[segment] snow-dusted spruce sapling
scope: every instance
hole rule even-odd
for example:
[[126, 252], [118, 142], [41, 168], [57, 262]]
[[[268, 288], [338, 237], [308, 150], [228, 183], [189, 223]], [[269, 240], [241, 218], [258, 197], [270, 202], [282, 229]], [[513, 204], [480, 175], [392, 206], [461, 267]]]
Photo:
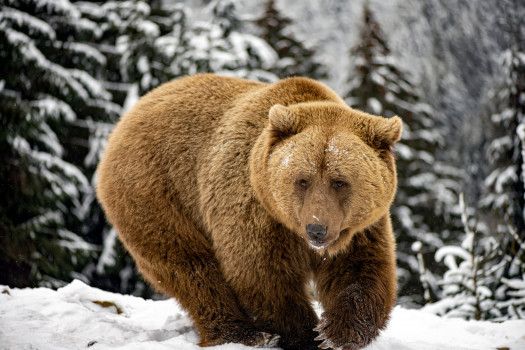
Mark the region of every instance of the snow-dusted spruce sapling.
[[505, 264], [504, 268], [499, 279], [499, 284], [496, 289], [495, 296], [497, 301], [495, 306], [500, 310], [501, 314], [498, 319], [500, 320], [511, 319], [525, 319], [525, 242], [519, 235], [517, 230], [511, 223], [510, 215], [506, 214], [505, 223], [500, 226], [500, 234], [503, 243], [500, 246]]
[[428, 309], [438, 314], [477, 320], [494, 318], [499, 315], [496, 306], [493, 289], [498, 280], [498, 272], [505, 266], [505, 261], [501, 259], [499, 245], [493, 237], [484, 237], [477, 231], [476, 224], [472, 225], [469, 218], [463, 194], [460, 194], [460, 206], [462, 210], [462, 220], [465, 230], [464, 238], [460, 246], [446, 246], [439, 249], [435, 255], [436, 262], [444, 262], [448, 269], [440, 282], [443, 289], [443, 295], [440, 301], [432, 305], [427, 305]]
[[[98, 197], [110, 221], [146, 279], [158, 290], [178, 300], [192, 318], [200, 334], [200, 346], [210, 346], [233, 342], [254, 346], [277, 345], [284, 349], [360, 349], [372, 342], [386, 325], [395, 302], [397, 281], [394, 237], [391, 226], [389, 210], [396, 191], [396, 170], [392, 149], [401, 136], [402, 122], [397, 116], [387, 119], [351, 109], [328, 87], [308, 78], [291, 78], [272, 84], [208, 75], [199, 75], [170, 82], [145, 95], [119, 122], [109, 138], [108, 145], [99, 167]], [[312, 277], [323, 312], [320, 320], [312, 308], [308, 287]]]

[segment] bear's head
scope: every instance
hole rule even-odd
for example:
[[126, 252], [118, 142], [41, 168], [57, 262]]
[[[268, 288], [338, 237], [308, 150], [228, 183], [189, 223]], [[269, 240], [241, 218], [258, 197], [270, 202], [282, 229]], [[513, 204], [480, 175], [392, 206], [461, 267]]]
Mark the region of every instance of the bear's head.
[[394, 158], [391, 151], [393, 146], [401, 137], [402, 123], [400, 118], [394, 117], [389, 119], [367, 114], [337, 103], [327, 102], [309, 102], [289, 106], [275, 105], [269, 110], [269, 122], [254, 146], [251, 163], [251, 181], [260, 200], [274, 218], [306, 240], [312, 248], [334, 255], [345, 247], [355, 233], [364, 229], [378, 221], [382, 216], [387, 215], [395, 194], [397, 184]]

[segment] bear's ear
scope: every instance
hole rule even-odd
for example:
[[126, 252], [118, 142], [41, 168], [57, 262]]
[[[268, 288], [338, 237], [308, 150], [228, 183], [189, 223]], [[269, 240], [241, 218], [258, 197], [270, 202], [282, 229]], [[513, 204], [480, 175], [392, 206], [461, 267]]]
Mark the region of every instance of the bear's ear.
[[379, 148], [387, 149], [391, 150], [396, 142], [401, 139], [402, 131], [402, 120], [397, 116], [388, 119], [382, 118], [379, 120], [375, 120], [371, 122], [373, 126], [373, 131], [371, 134], [373, 137], [372, 143], [374, 147]]
[[276, 104], [270, 108], [269, 113], [269, 126], [273, 136], [279, 139], [283, 139], [294, 134], [298, 133], [298, 116], [294, 113], [288, 108], [280, 104]]

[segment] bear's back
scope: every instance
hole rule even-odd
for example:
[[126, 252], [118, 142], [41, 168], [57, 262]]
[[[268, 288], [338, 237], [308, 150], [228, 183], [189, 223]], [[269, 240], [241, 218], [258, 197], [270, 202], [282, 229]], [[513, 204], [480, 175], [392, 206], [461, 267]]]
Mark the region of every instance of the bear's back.
[[134, 213], [140, 213], [140, 207], [155, 207], [160, 211], [171, 211], [170, 207], [174, 202], [182, 203], [187, 216], [198, 226], [202, 221], [198, 212], [197, 165], [202, 154], [206, 153], [213, 135], [218, 126], [225, 111], [231, 108], [237, 98], [248, 91], [266, 86], [265, 84], [239, 79], [204, 74], [180, 79], [164, 84], [145, 95], [122, 117], [109, 137], [108, 144], [98, 169], [97, 195], [104, 208], [111, 223], [116, 226]]

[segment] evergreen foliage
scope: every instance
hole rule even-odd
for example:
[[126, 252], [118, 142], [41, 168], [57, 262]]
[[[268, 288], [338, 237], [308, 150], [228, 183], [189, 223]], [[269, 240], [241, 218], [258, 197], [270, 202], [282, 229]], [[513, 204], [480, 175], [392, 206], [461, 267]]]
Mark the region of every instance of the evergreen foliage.
[[503, 260], [505, 264], [502, 275], [496, 288], [495, 296], [497, 301], [496, 306], [502, 315], [499, 319], [525, 319], [525, 241], [519, 236], [517, 230], [509, 223], [511, 219], [507, 216], [505, 225], [502, 225], [500, 236], [502, 236], [504, 244], [502, 248], [504, 256]]
[[525, 50], [523, 50], [523, 42], [518, 34], [515, 46], [503, 53], [501, 61], [504, 74], [504, 78], [498, 87], [489, 94], [487, 109], [492, 127], [488, 136], [490, 141], [487, 150], [487, 158], [489, 166], [489, 173], [485, 180], [485, 194], [481, 201], [481, 205], [489, 212], [488, 216], [498, 228], [501, 248], [506, 262], [497, 291], [498, 306], [504, 318], [525, 318], [525, 295], [523, 291], [525, 276], [525, 256], [524, 252], [525, 230], [525, 185], [524, 178], [525, 160]]
[[[497, 234], [491, 234], [484, 223], [475, 222], [467, 213], [467, 209], [463, 194], [460, 198], [460, 206], [462, 210], [462, 220], [465, 230], [461, 244], [445, 246], [436, 251], [435, 259], [436, 263], [444, 263], [447, 269], [439, 283], [441, 289], [440, 298], [437, 302], [428, 304], [424, 307], [429, 311], [443, 316], [479, 320], [492, 320], [501, 321], [509, 319], [523, 319], [525, 315], [525, 243], [519, 236], [507, 216], [505, 224], [497, 228]], [[477, 230], [481, 226], [484, 230]]]
[[244, 25], [236, 12], [234, 0], [215, 0], [208, 5], [207, 10], [211, 15], [211, 22], [196, 22], [186, 33], [187, 45], [179, 60], [173, 61], [172, 66], [182, 67], [185, 74], [207, 73], [211, 72], [219, 74], [269, 82], [273, 82], [279, 79], [274, 74], [270, 73], [277, 60], [277, 55], [265, 41], [253, 35], [241, 32]]
[[160, 84], [180, 75], [168, 69], [171, 63], [180, 53], [183, 47], [183, 34], [186, 14], [184, 8], [180, 7], [168, 12], [161, 9], [152, 10], [145, 1], [127, 0], [125, 1], [106, 1], [80, 2], [76, 4], [80, 12], [85, 16], [96, 23], [100, 30], [100, 36], [94, 45], [107, 58], [107, 75], [106, 80], [112, 84], [107, 84], [110, 91], [114, 93], [116, 102], [123, 104], [130, 88], [130, 84], [137, 84], [139, 96], [144, 94]]
[[86, 211], [82, 204], [83, 199], [92, 189], [82, 167], [84, 157], [88, 152], [86, 139], [78, 126], [94, 116], [117, 117], [121, 109], [110, 101], [111, 96], [94, 77], [98, 71], [104, 68], [105, 61], [102, 55], [80, 40], [98, 36], [96, 25], [81, 17], [77, 9], [68, 2], [21, 0], [7, 0], [0, 13], [0, 100], [0, 150], [3, 160], [0, 165], [2, 183], [0, 230], [1, 282], [19, 286], [44, 285], [56, 286], [79, 275], [78, 270], [98, 248], [82, 237], [81, 228], [86, 217]]
[[[392, 211], [394, 227], [397, 236], [401, 302], [423, 303], [421, 286], [419, 280], [418, 259], [412, 250], [412, 242], [417, 241], [422, 243], [417, 249], [420, 258], [431, 259], [436, 250], [441, 247], [448, 241], [453, 241], [457, 233], [461, 231], [460, 213], [456, 203], [462, 172], [441, 162], [435, 157], [436, 151], [442, 147], [444, 138], [436, 122], [438, 115], [429, 105], [422, 102], [417, 89], [405, 73], [400, 70], [392, 56], [383, 33], [371, 10], [365, 6], [359, 44], [350, 51], [356, 69], [350, 76], [346, 98], [349, 105], [373, 114], [389, 117], [397, 115], [403, 119], [403, 137], [394, 150], [397, 156], [398, 190]], [[439, 272], [429, 268], [427, 282], [433, 292], [438, 290], [437, 282]]]
[[481, 320], [490, 319], [501, 316], [496, 307], [494, 291], [505, 263], [501, 258], [501, 251], [498, 242], [492, 237], [481, 234], [477, 228], [477, 224], [472, 225], [469, 218], [463, 193], [460, 197], [460, 206], [462, 210], [462, 220], [465, 231], [464, 237], [460, 245], [444, 246], [437, 250], [435, 257], [437, 263], [444, 262], [448, 269], [439, 283], [443, 289], [442, 298], [439, 302], [429, 307], [437, 314], [468, 319]]
[[282, 15], [276, 7], [275, 0], [268, 0], [265, 6], [265, 11], [262, 17], [255, 22], [262, 30], [261, 37], [266, 42], [275, 50], [278, 56], [279, 60], [271, 71], [280, 78], [285, 78], [291, 76], [302, 76], [309, 77], [313, 79], [322, 79], [327, 77], [327, 73], [326, 68], [315, 60], [315, 54], [314, 50], [305, 47], [303, 43], [294, 38], [290, 30], [292, 20]]
[[524, 130], [525, 126], [525, 52], [517, 49], [511, 49], [504, 53], [502, 63], [505, 78], [500, 88], [492, 92], [488, 106], [492, 128], [491, 140], [487, 150], [487, 157], [490, 165], [489, 174], [485, 179], [486, 193], [481, 203], [501, 218], [508, 213], [521, 238], [525, 239], [525, 199], [524, 164], [523, 150], [525, 146], [523, 134], [520, 130]]

